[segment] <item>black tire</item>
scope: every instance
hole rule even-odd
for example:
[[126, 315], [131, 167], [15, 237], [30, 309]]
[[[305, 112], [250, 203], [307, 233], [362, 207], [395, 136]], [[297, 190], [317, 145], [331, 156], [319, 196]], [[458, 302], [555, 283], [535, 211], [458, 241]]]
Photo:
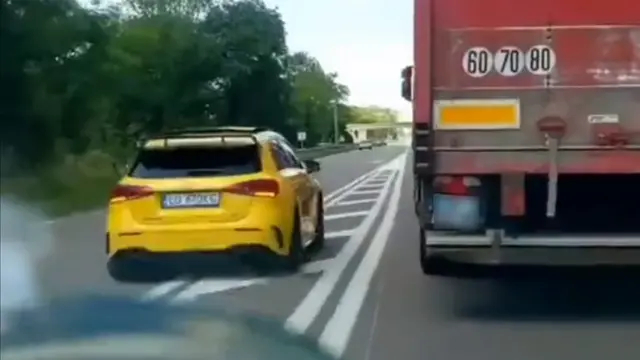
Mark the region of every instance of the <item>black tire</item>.
[[309, 249], [315, 252], [319, 251], [324, 248], [325, 242], [325, 234], [324, 211], [324, 201], [321, 193], [317, 201], [317, 215], [318, 219], [317, 220], [316, 233], [312, 243]]
[[290, 240], [289, 252], [283, 259], [283, 267], [285, 271], [292, 272], [297, 272], [304, 262], [305, 258], [305, 251], [302, 242], [301, 223], [299, 211], [298, 207], [296, 205], [294, 212], [294, 224]]
[[139, 271], [141, 269], [137, 269], [134, 263], [123, 258], [118, 257], [114, 257], [109, 259], [107, 263], [107, 269], [108, 273], [112, 279], [118, 282], [127, 283], [136, 282], [140, 282], [144, 280]]
[[157, 263], [136, 259], [120, 254], [109, 258], [107, 265], [107, 269], [108, 273], [113, 280], [124, 283], [145, 283], [167, 281], [174, 278], [176, 274], [175, 270]]

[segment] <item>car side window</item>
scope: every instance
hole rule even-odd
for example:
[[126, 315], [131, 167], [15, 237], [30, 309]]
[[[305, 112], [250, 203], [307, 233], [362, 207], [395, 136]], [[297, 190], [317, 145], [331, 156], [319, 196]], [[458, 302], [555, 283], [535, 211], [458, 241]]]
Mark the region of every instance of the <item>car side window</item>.
[[280, 142], [280, 146], [286, 154], [292, 165], [291, 167], [293, 168], [304, 169], [305, 167], [301, 160], [299, 159], [295, 153], [295, 152], [288, 144], [284, 142]]
[[290, 168], [299, 168], [299, 166], [295, 159], [289, 151], [287, 151], [285, 147], [279, 141], [275, 141], [271, 143], [271, 145], [273, 150], [273, 154], [278, 170]]
[[286, 152], [281, 148], [277, 142], [273, 141], [270, 144], [272, 151], [272, 155], [276, 164], [278, 170], [285, 169], [291, 167], [291, 164], [287, 157]]

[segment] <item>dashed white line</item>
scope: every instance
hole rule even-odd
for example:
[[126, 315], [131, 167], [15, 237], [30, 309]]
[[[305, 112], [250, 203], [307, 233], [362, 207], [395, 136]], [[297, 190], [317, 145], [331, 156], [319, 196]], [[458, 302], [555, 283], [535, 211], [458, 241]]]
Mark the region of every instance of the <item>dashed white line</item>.
[[[373, 198], [369, 199], [362, 199], [346, 201], [341, 201], [335, 205], [339, 206], [346, 206], [362, 204], [373, 203], [377, 201], [377, 198]], [[348, 194], [352, 196], [352, 193]]]
[[[341, 276], [365, 239], [368, 232], [374, 224], [376, 218], [382, 210], [386, 195], [390, 192], [392, 183], [401, 181], [400, 177], [393, 180], [390, 177], [384, 188], [380, 191], [380, 195], [370, 212], [360, 225], [354, 231], [354, 233], [331, 263], [331, 265], [316, 282], [312, 288], [301, 302], [287, 319], [284, 326], [289, 330], [301, 333], [305, 332], [317, 317], [328, 298], [335, 288]], [[400, 158], [404, 159], [406, 153], [384, 165], [385, 169], [397, 170], [394, 166]]]
[[333, 220], [340, 219], [355, 217], [360, 217], [365, 216], [370, 212], [368, 211], [353, 211], [355, 212], [336, 213], [338, 214], [325, 215], [324, 219], [327, 221]]
[[337, 358], [341, 358], [349, 341], [370, 285], [393, 227], [399, 204], [402, 187], [402, 178], [404, 174], [405, 153], [400, 158], [396, 160], [399, 170], [384, 217], [367, 251], [339, 301], [335, 311], [324, 329], [319, 339], [319, 343], [334, 354]]

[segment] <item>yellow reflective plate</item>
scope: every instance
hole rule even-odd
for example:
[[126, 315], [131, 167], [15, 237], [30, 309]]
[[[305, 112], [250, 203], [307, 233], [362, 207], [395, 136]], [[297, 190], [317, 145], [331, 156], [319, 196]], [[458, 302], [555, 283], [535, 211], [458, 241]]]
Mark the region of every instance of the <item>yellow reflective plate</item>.
[[519, 99], [458, 99], [456, 100], [438, 100], [434, 102], [434, 128], [441, 130], [486, 130], [509, 129], [520, 129], [520, 103]]

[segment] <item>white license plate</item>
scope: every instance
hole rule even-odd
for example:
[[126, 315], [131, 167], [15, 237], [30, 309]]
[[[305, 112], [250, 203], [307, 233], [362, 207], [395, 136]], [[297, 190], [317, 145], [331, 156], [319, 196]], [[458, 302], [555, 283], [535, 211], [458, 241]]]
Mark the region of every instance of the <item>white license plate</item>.
[[218, 207], [220, 203], [220, 193], [188, 193], [186, 194], [166, 194], [163, 199], [163, 208], [190, 208], [213, 207]]

